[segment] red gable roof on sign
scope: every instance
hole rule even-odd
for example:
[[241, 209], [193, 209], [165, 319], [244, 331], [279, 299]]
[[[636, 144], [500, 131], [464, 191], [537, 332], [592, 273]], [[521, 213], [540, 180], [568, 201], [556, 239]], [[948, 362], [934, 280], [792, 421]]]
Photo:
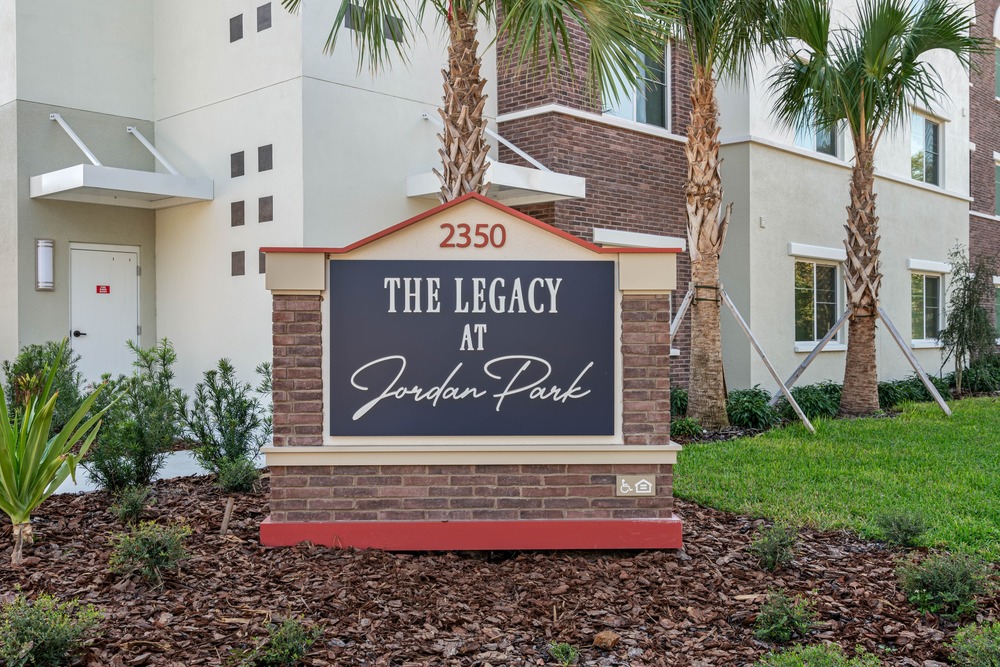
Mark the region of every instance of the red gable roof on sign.
[[639, 253], [647, 253], [674, 254], [682, 252], [681, 248], [635, 248], [611, 247], [607, 248], [596, 245], [482, 195], [475, 193], [470, 193], [452, 201], [438, 206], [344, 247], [261, 247], [261, 252], [343, 254], [356, 250], [414, 225], [453, 207], [459, 206], [471, 200], [478, 201], [554, 235], [598, 254]]

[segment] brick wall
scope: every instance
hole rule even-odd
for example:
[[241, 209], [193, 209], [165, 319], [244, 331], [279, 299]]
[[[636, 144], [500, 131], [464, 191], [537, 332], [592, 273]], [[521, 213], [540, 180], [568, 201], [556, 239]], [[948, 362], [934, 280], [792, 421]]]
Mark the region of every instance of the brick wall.
[[[346, 466], [272, 467], [270, 516], [273, 522], [372, 521], [419, 521], [629, 519], [669, 518], [673, 515], [671, 465], [455, 465], [433, 466], [406, 465], [402, 466]], [[615, 497], [615, 474], [647, 474], [656, 475], [657, 495], [646, 497]]]
[[323, 419], [322, 339], [321, 296], [273, 295], [272, 300], [273, 387], [274, 427], [273, 441], [275, 446], [298, 445], [322, 445], [324, 428]]
[[622, 345], [624, 374], [623, 383], [623, 426], [625, 445], [670, 444], [670, 388], [669, 301], [663, 297], [625, 295], [622, 302]]

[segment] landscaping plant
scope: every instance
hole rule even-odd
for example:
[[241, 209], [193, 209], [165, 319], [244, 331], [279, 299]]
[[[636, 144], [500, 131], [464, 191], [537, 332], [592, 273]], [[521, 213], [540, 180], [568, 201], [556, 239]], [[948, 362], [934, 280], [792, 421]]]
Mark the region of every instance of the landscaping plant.
[[755, 663], [755, 667], [880, 667], [881, 661], [874, 655], [868, 652], [862, 647], [858, 645], [856, 657], [852, 658], [845, 656], [841, 648], [835, 644], [823, 644], [811, 646], [797, 646], [781, 652], [771, 652]]
[[56, 597], [43, 594], [33, 601], [18, 593], [11, 602], [4, 604], [0, 610], [0, 658], [7, 667], [56, 667], [69, 664], [71, 659], [83, 649], [88, 642], [87, 636], [99, 625], [101, 613], [93, 605], [81, 606], [77, 600], [60, 603]]
[[57, 431], [63, 428], [84, 400], [83, 377], [77, 370], [77, 364], [80, 358], [63, 340], [29, 345], [22, 348], [13, 362], [7, 360], [2, 363], [2, 371], [5, 379], [3, 391], [8, 405], [13, 412], [25, 405], [29, 396], [37, 394], [45, 382], [49, 369], [58, 368], [53, 383], [53, 391], [57, 397], [52, 419], [52, 429]]
[[977, 596], [986, 594], [991, 591], [989, 566], [982, 560], [968, 555], [944, 553], [930, 556], [921, 562], [911, 560], [898, 568], [896, 574], [907, 599], [921, 611], [940, 615], [946, 618], [955, 619], [975, 613], [977, 605]]
[[209, 471], [218, 474], [224, 465], [240, 460], [253, 461], [270, 436], [268, 413], [258, 395], [260, 390], [237, 380], [234, 367], [228, 359], [221, 359], [216, 368], [205, 372], [202, 381], [196, 385], [192, 405], [189, 411], [185, 409], [183, 416], [192, 439], [198, 443], [194, 453], [198, 462]]
[[[121, 398], [108, 408], [100, 436], [83, 464], [99, 487], [114, 494], [120, 494], [128, 488], [149, 486], [165, 464], [166, 458], [183, 431], [182, 412], [186, 399], [182, 391], [171, 384], [174, 378], [173, 366], [178, 358], [169, 340], [165, 338], [152, 347], [144, 350], [129, 340], [128, 345], [135, 355], [133, 375], [108, 380], [114, 394]], [[96, 407], [103, 407], [100, 400]]]
[[952, 650], [951, 661], [960, 667], [1000, 667], [1000, 621], [980, 626], [974, 625], [965, 626], [958, 631], [949, 646]]
[[758, 385], [750, 389], [731, 391], [729, 395], [726, 408], [730, 424], [741, 428], [756, 429], [769, 429], [781, 421], [776, 409], [769, 405], [770, 395]]
[[[950, 360], [954, 361], [955, 393], [959, 395], [963, 392], [963, 378], [967, 366], [971, 366], [994, 351], [998, 334], [992, 314], [983, 305], [994, 293], [993, 277], [995, 258], [981, 258], [973, 264], [962, 246], [956, 246], [949, 254], [952, 272], [948, 287], [949, 295], [946, 326], [940, 333], [940, 340], [944, 348], [942, 367]], [[980, 384], [984, 380], [981, 370], [976, 379]], [[987, 391], [995, 391], [992, 384]], [[992, 378], [991, 374], [987, 373], [985, 378]]]
[[702, 435], [703, 430], [697, 419], [686, 417], [672, 418], [670, 429], [670, 434], [675, 437], [694, 438]]
[[101, 409], [87, 417], [102, 388], [98, 388], [78, 406], [59, 432], [50, 437], [57, 398], [55, 385], [65, 352], [59, 349], [51, 366], [45, 369], [44, 378], [39, 388], [21, 397], [24, 403], [10, 410], [5, 396], [0, 394], [0, 508], [10, 519], [13, 525], [14, 548], [12, 554], [12, 564], [21, 565], [23, 544], [32, 542], [30, 514], [60, 486], [69, 475], [75, 479], [76, 464], [86, 455], [100, 428]]
[[240, 667], [285, 667], [298, 664], [323, 634], [323, 627], [307, 628], [299, 619], [286, 619], [279, 625], [269, 623], [266, 637], [263, 642], [251, 650], [238, 654], [234, 663]]
[[187, 552], [184, 546], [184, 541], [191, 533], [191, 529], [182, 525], [162, 526], [150, 521], [132, 527], [129, 533], [112, 536], [113, 549], [109, 564], [112, 571], [124, 574], [138, 573], [148, 580], [157, 584], [162, 583], [164, 573], [178, 569], [182, 561], [187, 558]]
[[671, 417], [678, 418], [686, 416], [688, 404], [688, 392], [682, 388], [678, 387], [670, 389]]
[[816, 615], [811, 606], [807, 601], [799, 597], [789, 598], [784, 592], [771, 592], [767, 596], [755, 621], [754, 628], [754, 636], [760, 639], [777, 643], [786, 643], [796, 636], [801, 637], [805, 636], [814, 625]]
[[248, 493], [254, 490], [260, 478], [260, 474], [253, 460], [246, 458], [237, 459], [223, 459], [219, 465], [216, 484], [227, 493]]
[[140, 519], [145, 508], [150, 495], [150, 487], [127, 487], [119, 493], [115, 495], [115, 499], [110, 509], [117, 518], [124, 523], [129, 524], [134, 523]]
[[[792, 388], [791, 393], [805, 415], [811, 420], [819, 418], [832, 418], [838, 415], [842, 387], [833, 381], [825, 381], [819, 383]], [[793, 409], [786, 399], [782, 398], [778, 406], [778, 410], [782, 418], [793, 420], [798, 418]]]
[[891, 544], [909, 547], [916, 546], [916, 542], [929, 528], [924, 512], [901, 510], [892, 512], [881, 513], [875, 516], [874, 522], [880, 533], [882, 539]]
[[773, 525], [759, 531], [758, 535], [752, 542], [750, 546], [750, 553], [755, 556], [761, 568], [772, 572], [791, 561], [793, 557], [793, 549], [797, 536], [797, 530], [790, 526]]
[[573, 664], [577, 661], [579, 654], [578, 648], [566, 642], [560, 642], [558, 643], [551, 643], [548, 648], [549, 654], [563, 667], [567, 667]]

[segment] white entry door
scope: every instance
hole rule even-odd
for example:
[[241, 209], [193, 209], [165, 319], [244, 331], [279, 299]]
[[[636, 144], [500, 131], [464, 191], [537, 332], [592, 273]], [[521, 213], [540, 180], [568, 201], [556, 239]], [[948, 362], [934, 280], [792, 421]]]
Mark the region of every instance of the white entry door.
[[139, 342], [139, 289], [138, 248], [111, 246], [72, 247], [70, 260], [71, 295], [70, 339], [73, 350], [82, 356], [77, 368], [88, 382], [98, 380], [104, 372], [115, 375], [131, 372], [134, 357], [127, 345], [127, 341]]

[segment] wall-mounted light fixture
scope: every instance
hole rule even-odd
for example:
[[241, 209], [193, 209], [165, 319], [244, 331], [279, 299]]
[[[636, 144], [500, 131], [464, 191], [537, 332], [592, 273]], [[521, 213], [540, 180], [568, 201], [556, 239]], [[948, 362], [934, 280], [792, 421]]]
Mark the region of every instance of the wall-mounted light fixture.
[[50, 239], [36, 239], [36, 285], [35, 289], [38, 291], [54, 291], [54, 241]]

